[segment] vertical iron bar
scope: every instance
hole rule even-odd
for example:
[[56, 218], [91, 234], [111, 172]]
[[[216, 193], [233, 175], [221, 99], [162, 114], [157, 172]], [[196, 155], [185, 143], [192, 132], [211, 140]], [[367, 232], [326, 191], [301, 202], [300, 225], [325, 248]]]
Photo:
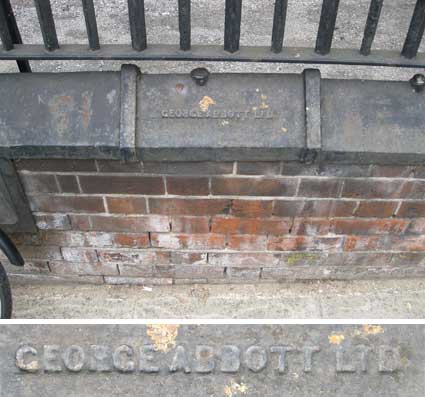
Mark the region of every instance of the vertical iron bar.
[[7, 17], [3, 4], [0, 4], [0, 36], [3, 46], [4, 50], [8, 51], [12, 49], [13, 49], [13, 42], [11, 34], [7, 20]]
[[272, 35], [272, 39], [271, 50], [276, 53], [278, 53], [282, 51], [283, 42], [285, 27], [288, 0], [276, 0], [275, 2], [274, 17]]
[[324, 55], [328, 54], [330, 52], [332, 43], [333, 36], [337, 15], [339, 0], [323, 0], [321, 15], [316, 44], [315, 52]]
[[424, 33], [425, 27], [425, 0], [417, 0], [415, 8], [411, 21], [408, 32], [401, 54], [405, 57], [410, 59], [415, 57], [417, 53]]
[[144, 0], [128, 0], [129, 16], [130, 29], [131, 33], [132, 46], [134, 50], [141, 51], [147, 48], [146, 28], [145, 17], [144, 4]]
[[232, 53], [239, 50], [240, 32], [241, 18], [242, 0], [226, 0], [225, 9], [225, 25], [224, 48], [225, 50]]
[[[2, 0], [0, 3], [4, 9], [10, 34], [12, 38], [12, 42], [15, 44], [22, 44], [22, 40], [16, 21], [11, 5], [9, 0]], [[20, 72], [27, 73], [31, 72], [31, 68], [28, 60], [18, 60], [17, 62], [18, 68]]]
[[84, 14], [89, 44], [90, 49], [95, 50], [101, 49], [100, 48], [98, 33], [95, 10], [93, 0], [82, 0]]
[[178, 0], [179, 14], [179, 20], [180, 42], [180, 50], [189, 50], [191, 46], [191, 17], [190, 4], [190, 0]]
[[364, 32], [362, 43], [360, 50], [360, 53], [366, 56], [370, 54], [372, 45], [375, 35], [383, 4], [383, 0], [372, 0], [370, 5], [369, 12]]
[[49, 0], [34, 0], [42, 34], [44, 42], [45, 48], [50, 51], [60, 48], [59, 47], [56, 31], [51, 6]]

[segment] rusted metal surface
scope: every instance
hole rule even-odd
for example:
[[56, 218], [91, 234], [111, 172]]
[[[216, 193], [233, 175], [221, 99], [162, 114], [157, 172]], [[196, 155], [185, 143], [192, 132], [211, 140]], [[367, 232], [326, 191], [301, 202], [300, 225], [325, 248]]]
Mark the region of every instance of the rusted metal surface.
[[113, 395], [178, 396], [311, 396], [315, 395], [350, 396], [396, 396], [411, 397], [421, 395], [425, 387], [424, 326], [416, 325], [315, 325], [299, 326], [277, 325], [264, 326], [242, 325], [211, 325], [205, 326], [164, 324], [143, 326], [34, 325], [3, 325], [0, 346], [0, 382], [2, 395], [24, 396], [33, 395], [56, 396], [59, 389], [62, 396], [88, 395], [95, 396]]

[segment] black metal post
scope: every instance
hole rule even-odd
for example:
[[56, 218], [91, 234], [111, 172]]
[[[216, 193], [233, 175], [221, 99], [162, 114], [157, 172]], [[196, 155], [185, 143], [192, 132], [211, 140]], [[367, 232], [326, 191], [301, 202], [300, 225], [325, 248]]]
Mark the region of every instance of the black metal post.
[[90, 49], [95, 50], [101, 49], [100, 48], [98, 33], [95, 10], [93, 0], [82, 0], [84, 14], [89, 44]]
[[383, 4], [383, 0], [372, 0], [370, 5], [369, 12], [364, 32], [360, 53], [366, 56], [370, 54], [371, 48], [376, 32]]
[[273, 52], [277, 53], [281, 52], [283, 45], [287, 8], [288, 0], [276, 0], [275, 4], [273, 26], [272, 37], [272, 41], [271, 48]]
[[129, 16], [130, 30], [131, 34], [132, 46], [134, 50], [141, 51], [147, 48], [146, 25], [145, 21], [144, 0], [128, 0]]
[[42, 34], [45, 46], [47, 50], [51, 51], [59, 48], [55, 25], [52, 12], [51, 6], [49, 0], [34, 0]]
[[232, 53], [239, 50], [240, 32], [241, 18], [242, 0], [226, 0], [225, 11], [225, 25], [224, 48], [225, 50]]
[[328, 54], [330, 52], [332, 43], [333, 36], [337, 15], [339, 0], [324, 0], [323, 2], [319, 27], [316, 43], [315, 52], [324, 55]]
[[401, 53], [403, 56], [410, 59], [415, 57], [417, 53], [424, 33], [425, 27], [425, 0], [417, 0], [417, 1], [411, 21], [408, 33]]
[[180, 42], [180, 50], [189, 50], [191, 46], [191, 17], [190, 4], [190, 0], [178, 0], [179, 16], [179, 20]]

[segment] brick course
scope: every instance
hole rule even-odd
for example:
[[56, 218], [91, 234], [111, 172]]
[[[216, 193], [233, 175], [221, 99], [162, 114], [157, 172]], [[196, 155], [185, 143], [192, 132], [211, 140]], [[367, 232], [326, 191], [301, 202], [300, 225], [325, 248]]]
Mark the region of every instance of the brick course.
[[339, 279], [423, 276], [425, 271], [425, 166], [310, 164], [271, 162], [127, 162], [99, 160], [18, 160], [16, 164], [39, 230], [36, 234], [18, 234], [12, 235], [28, 264], [23, 270], [8, 266], [8, 271], [56, 280], [60, 276], [75, 280], [116, 284], [141, 284], [164, 285], [175, 283], [225, 283], [317, 279]]

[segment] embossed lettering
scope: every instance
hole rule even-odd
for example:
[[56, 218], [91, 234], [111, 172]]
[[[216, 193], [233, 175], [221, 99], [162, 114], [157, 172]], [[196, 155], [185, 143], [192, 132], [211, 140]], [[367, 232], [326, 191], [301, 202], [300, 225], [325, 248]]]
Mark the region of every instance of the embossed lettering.
[[214, 351], [212, 347], [203, 345], [196, 346], [195, 355], [196, 362], [195, 367], [195, 372], [202, 373], [210, 373], [214, 370], [215, 366], [214, 357]]
[[91, 345], [90, 348], [91, 352], [90, 359], [90, 363], [89, 367], [91, 371], [103, 372], [107, 372], [112, 370], [111, 355], [111, 351], [110, 347], [103, 345]]
[[380, 346], [378, 356], [378, 365], [379, 371], [384, 373], [397, 371], [400, 367], [400, 357], [399, 350], [390, 346], [384, 346]]
[[56, 345], [45, 345], [44, 348], [43, 361], [44, 371], [47, 372], [60, 372], [62, 371], [62, 367], [60, 357], [60, 346]]
[[16, 352], [16, 358], [15, 365], [20, 369], [27, 372], [37, 372], [40, 368], [40, 366], [38, 358], [38, 354], [37, 350], [33, 347], [29, 345], [20, 346]]
[[246, 364], [249, 369], [254, 372], [259, 372], [263, 370], [267, 365], [268, 358], [266, 350], [262, 347], [258, 346], [250, 346], [245, 353]]
[[159, 372], [159, 368], [155, 366], [152, 365], [152, 361], [154, 360], [154, 355], [155, 349], [153, 345], [145, 345], [141, 347], [140, 348], [139, 369], [142, 372], [151, 373], [155, 373]]
[[112, 358], [114, 368], [121, 372], [133, 372], [135, 369], [135, 364], [132, 359], [134, 355], [133, 348], [127, 345], [122, 345], [118, 347], [118, 348], [114, 350]]
[[188, 359], [185, 348], [180, 345], [176, 347], [174, 356], [172, 362], [169, 367], [170, 372], [184, 371], [186, 373], [190, 373], [191, 371], [189, 364]]
[[280, 373], [284, 373], [286, 369], [286, 353], [289, 352], [293, 351], [293, 348], [290, 346], [281, 345], [283, 346], [271, 346], [270, 351], [273, 353], [278, 353], [278, 361], [277, 372]]
[[304, 372], [308, 372], [307, 373], [312, 371], [312, 358], [313, 354], [318, 352], [321, 350], [319, 346], [305, 346], [300, 349], [303, 353], [304, 368]]
[[76, 345], [72, 345], [67, 348], [64, 352], [62, 356], [64, 364], [67, 369], [72, 372], [79, 372], [83, 368], [85, 360], [85, 355], [84, 351], [81, 347]]
[[239, 371], [240, 365], [240, 351], [238, 347], [233, 345], [227, 345], [222, 347], [221, 354], [221, 364], [220, 371], [227, 373], [235, 373]]

